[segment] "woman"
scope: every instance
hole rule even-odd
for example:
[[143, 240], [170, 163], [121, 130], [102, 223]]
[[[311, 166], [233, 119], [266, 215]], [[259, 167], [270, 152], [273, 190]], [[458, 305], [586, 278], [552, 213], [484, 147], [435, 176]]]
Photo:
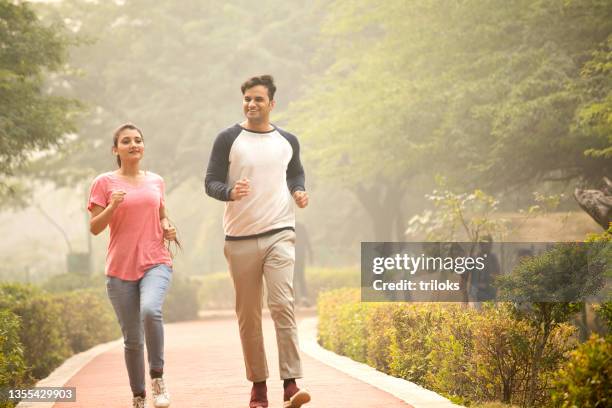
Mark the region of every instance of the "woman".
[[159, 175], [139, 169], [144, 153], [144, 139], [141, 131], [133, 124], [124, 124], [114, 132], [112, 152], [117, 158], [118, 170], [101, 174], [95, 178], [91, 187], [88, 208], [90, 212], [90, 230], [95, 236], [110, 226], [110, 240], [106, 259], [107, 293], [115, 311], [124, 337], [124, 354], [133, 397], [133, 408], [142, 408], [146, 407], [144, 353], [143, 340], [146, 339], [147, 352], [151, 378], [154, 406], [158, 408], [168, 407], [171, 403], [163, 379], [163, 341], [162, 304], [172, 278], [172, 260], [163, 240], [177, 242], [175, 229], [171, 226], [167, 217], [164, 201], [164, 181]]

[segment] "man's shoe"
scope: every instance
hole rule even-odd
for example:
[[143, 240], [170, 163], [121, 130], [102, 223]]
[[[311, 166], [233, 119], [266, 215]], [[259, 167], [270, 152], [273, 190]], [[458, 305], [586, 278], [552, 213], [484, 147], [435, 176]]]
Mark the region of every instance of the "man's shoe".
[[138, 397], [133, 397], [133, 408], [146, 408], [146, 399], [145, 397], [137, 396]]
[[300, 408], [303, 404], [308, 403], [311, 399], [310, 395], [307, 390], [302, 390], [298, 388], [295, 382], [290, 382], [287, 386], [284, 391], [284, 403], [283, 408]]
[[268, 408], [267, 387], [265, 382], [261, 382], [259, 383], [253, 383], [251, 392], [251, 396], [249, 406], [249, 408]]
[[153, 378], [152, 381], [152, 393], [153, 403], [155, 408], [166, 408], [170, 406], [170, 397], [168, 392], [167, 392], [163, 378]]

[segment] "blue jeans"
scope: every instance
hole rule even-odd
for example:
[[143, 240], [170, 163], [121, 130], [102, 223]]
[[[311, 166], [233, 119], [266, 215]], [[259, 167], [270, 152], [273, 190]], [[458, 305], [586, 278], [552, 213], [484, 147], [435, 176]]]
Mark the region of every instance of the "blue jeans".
[[112, 304], [120, 324], [124, 340], [124, 353], [131, 389], [135, 395], [145, 391], [144, 340], [146, 341], [149, 369], [162, 370], [164, 362], [163, 357], [164, 338], [162, 316], [162, 306], [172, 278], [172, 268], [164, 264], [158, 264], [147, 270], [142, 278], [136, 281], [127, 281], [112, 277], [107, 277], [106, 284], [108, 296]]

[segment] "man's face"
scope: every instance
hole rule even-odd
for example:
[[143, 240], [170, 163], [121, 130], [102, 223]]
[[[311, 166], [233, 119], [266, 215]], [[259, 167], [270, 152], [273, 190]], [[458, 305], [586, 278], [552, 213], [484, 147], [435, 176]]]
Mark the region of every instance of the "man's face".
[[268, 94], [268, 89], [262, 85], [258, 85], [245, 90], [243, 97], [243, 111], [248, 121], [254, 123], [262, 123], [269, 122], [269, 115], [275, 104], [274, 100], [270, 101]]

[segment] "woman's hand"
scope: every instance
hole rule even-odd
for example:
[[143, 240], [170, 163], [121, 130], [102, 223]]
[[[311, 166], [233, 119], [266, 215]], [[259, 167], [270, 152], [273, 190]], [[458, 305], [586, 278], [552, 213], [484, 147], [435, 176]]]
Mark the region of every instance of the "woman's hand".
[[165, 225], [162, 224], [163, 231], [163, 235], [164, 239], [170, 241], [174, 241], [176, 238], [176, 228], [170, 225], [169, 224]]
[[126, 192], [122, 190], [114, 190], [111, 195], [109, 206], [114, 209], [115, 208], [122, 202], [123, 202], [126, 194]]

